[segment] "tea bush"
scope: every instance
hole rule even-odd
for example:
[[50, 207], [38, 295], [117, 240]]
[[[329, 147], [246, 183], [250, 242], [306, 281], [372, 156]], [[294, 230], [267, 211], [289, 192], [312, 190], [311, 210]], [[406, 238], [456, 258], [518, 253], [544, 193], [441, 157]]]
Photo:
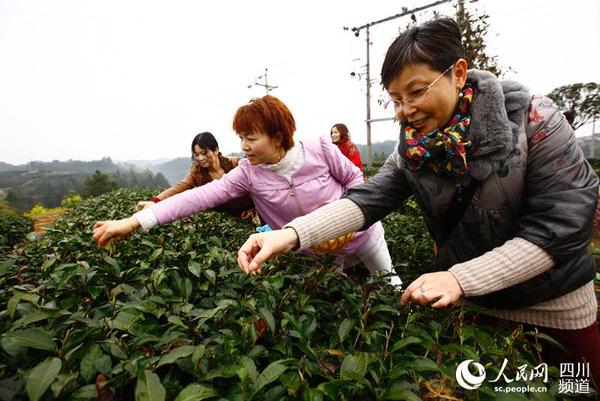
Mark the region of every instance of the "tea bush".
[[2, 255], [3, 251], [14, 246], [24, 239], [28, 233], [32, 231], [33, 224], [31, 218], [6, 210], [0, 211], [0, 255]]
[[[317, 260], [297, 255], [280, 256], [267, 264], [261, 276], [245, 276], [236, 265], [236, 251], [255, 227], [214, 212], [201, 213], [146, 233], [137, 233], [105, 250], [98, 249], [90, 236], [95, 220], [122, 218], [131, 214], [137, 201], [152, 195], [143, 191], [121, 190], [84, 202], [58, 220], [42, 239], [29, 243], [0, 262], [0, 398], [16, 400], [204, 400], [381, 400], [460, 399], [481, 400], [502, 399], [487, 382], [475, 391], [460, 390], [455, 378], [455, 367], [465, 359], [486, 361], [486, 368], [497, 374], [505, 357], [513, 371], [523, 364], [532, 365], [540, 344], [521, 331], [507, 333], [473, 325], [462, 306], [440, 312], [429, 307], [399, 306], [399, 293], [378, 278], [334, 273], [330, 257]], [[403, 270], [424, 262], [424, 254], [431, 249], [421, 222], [394, 214], [385, 221], [392, 251], [404, 252]], [[553, 399], [550, 392], [529, 394], [530, 399]], [[524, 395], [511, 395], [510, 400], [529, 399]]]

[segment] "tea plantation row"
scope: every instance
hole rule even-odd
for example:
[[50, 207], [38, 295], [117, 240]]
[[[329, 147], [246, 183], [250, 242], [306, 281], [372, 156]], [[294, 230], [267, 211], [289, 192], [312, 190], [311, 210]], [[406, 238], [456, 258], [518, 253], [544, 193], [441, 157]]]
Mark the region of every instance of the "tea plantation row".
[[[471, 314], [461, 307], [439, 311], [426, 307], [400, 306], [398, 291], [356, 269], [348, 275], [332, 272], [330, 257], [318, 261], [297, 255], [278, 256], [260, 276], [246, 277], [235, 264], [236, 251], [255, 227], [209, 211], [145, 233], [138, 233], [106, 250], [98, 250], [90, 235], [95, 220], [119, 218], [130, 215], [137, 200], [149, 197], [148, 191], [121, 190], [85, 202], [61, 218], [43, 239], [26, 243], [0, 256], [0, 399], [5, 400], [222, 400], [336, 400], [503, 399], [487, 382], [477, 390], [462, 390], [454, 378], [457, 364], [469, 358], [486, 364], [488, 375], [497, 374], [505, 357], [513, 370], [526, 363], [532, 366], [540, 345], [524, 332], [503, 333], [470, 324]], [[423, 224], [410, 204], [403, 214], [395, 213], [384, 222], [391, 251], [406, 283], [429, 264], [431, 244]], [[505, 399], [555, 399], [556, 386], [547, 393], [512, 394]]]

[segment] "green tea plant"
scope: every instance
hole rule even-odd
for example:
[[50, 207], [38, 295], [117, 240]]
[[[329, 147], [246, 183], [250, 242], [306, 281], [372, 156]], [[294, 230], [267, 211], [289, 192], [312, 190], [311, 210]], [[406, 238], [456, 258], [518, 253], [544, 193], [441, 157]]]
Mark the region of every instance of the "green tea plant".
[[[0, 262], [0, 398], [12, 400], [205, 400], [391, 400], [460, 399], [481, 400], [502, 399], [486, 382], [476, 391], [461, 390], [455, 379], [455, 367], [465, 359], [481, 360], [499, 368], [506, 357], [513, 369], [525, 363], [532, 365], [540, 346], [521, 331], [503, 332], [472, 324], [463, 307], [440, 311], [427, 307], [399, 305], [400, 294], [380, 278], [335, 273], [329, 257], [318, 260], [293, 254], [281, 256], [268, 263], [261, 276], [245, 276], [236, 265], [236, 252], [255, 227], [214, 212], [205, 212], [144, 233], [137, 233], [105, 250], [98, 249], [90, 236], [96, 220], [121, 218], [132, 214], [136, 201], [151, 196], [147, 191], [120, 190], [84, 202], [59, 219], [43, 238], [23, 246]], [[392, 236], [391, 249], [402, 250], [403, 241], [415, 241], [418, 248], [431, 249], [423, 242], [426, 233], [407, 233], [400, 237]], [[393, 215], [385, 221], [388, 234], [403, 226], [405, 230], [420, 224]], [[414, 263], [422, 263], [423, 254], [415, 252], [402, 261], [407, 269]], [[506, 399], [553, 399], [550, 393], [515, 396]]]
[[24, 239], [28, 233], [32, 231], [32, 226], [33, 224], [31, 218], [8, 210], [2, 210], [0, 213], [0, 256], [9, 249]]

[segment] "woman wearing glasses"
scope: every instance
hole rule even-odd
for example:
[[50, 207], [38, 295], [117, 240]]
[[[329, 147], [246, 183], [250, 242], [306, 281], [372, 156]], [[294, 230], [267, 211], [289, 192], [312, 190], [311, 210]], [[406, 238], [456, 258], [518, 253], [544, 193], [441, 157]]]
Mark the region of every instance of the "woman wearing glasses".
[[350, 139], [349, 131], [346, 125], [341, 123], [339, 123], [334, 125], [331, 129], [330, 135], [332, 140], [334, 144], [336, 144], [344, 156], [345, 156], [355, 165], [362, 171], [363, 165], [361, 158], [360, 152], [358, 148]]
[[412, 194], [417, 201], [436, 244], [435, 265], [437, 272], [421, 275], [406, 288], [401, 301], [445, 307], [463, 298], [482, 307], [485, 315], [511, 322], [528, 324], [560, 341], [569, 353], [554, 348], [544, 347], [544, 362], [554, 363], [588, 361], [597, 387], [600, 382], [600, 341], [597, 323], [597, 303], [593, 281], [596, 269], [588, 247], [592, 232], [592, 224], [598, 191], [598, 179], [577, 144], [572, 128], [549, 99], [530, 95], [524, 86], [515, 82], [501, 82], [492, 73], [468, 69], [459, 29], [453, 20], [444, 17], [409, 29], [399, 36], [388, 49], [381, 72], [382, 82], [391, 97], [390, 102], [400, 123], [400, 145], [377, 175], [347, 191], [344, 198], [288, 223], [283, 230], [251, 236], [238, 252], [238, 263], [245, 272], [254, 273], [268, 257], [295, 249], [302, 250], [318, 242], [355, 230], [365, 229], [398, 207]]
[[[326, 137], [295, 143], [293, 136], [295, 129], [295, 121], [289, 109], [277, 97], [265, 96], [239, 108], [234, 118], [233, 127], [240, 138], [242, 151], [247, 155], [237, 166], [219, 179], [168, 198], [123, 220], [97, 222], [94, 227], [93, 237], [101, 247], [127, 235], [140, 227], [146, 230], [157, 224], [164, 224], [200, 211], [213, 208], [236, 198], [249, 194], [258, 212], [271, 228], [280, 228], [287, 222], [332, 201], [339, 199], [346, 189], [364, 181], [361, 171], [344, 157]], [[393, 273], [392, 264], [381, 223], [376, 223], [363, 230], [354, 230], [329, 241], [314, 244], [308, 253], [331, 253], [337, 255], [337, 262], [342, 269], [361, 262], [373, 273]], [[401, 285], [401, 279], [394, 274], [388, 278], [393, 286]]]

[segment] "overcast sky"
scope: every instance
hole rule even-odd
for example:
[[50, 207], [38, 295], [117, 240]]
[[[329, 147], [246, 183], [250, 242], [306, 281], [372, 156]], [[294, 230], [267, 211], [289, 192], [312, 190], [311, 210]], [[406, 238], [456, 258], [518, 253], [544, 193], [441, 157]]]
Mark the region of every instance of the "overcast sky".
[[[434, 0], [383, 1], [377, 0], [294, 1], [104, 0], [0, 0], [0, 161], [17, 164], [35, 160], [90, 160], [108, 156], [116, 160], [160, 159], [187, 156], [193, 136], [205, 130], [216, 135], [223, 153], [239, 151], [238, 140], [230, 126], [235, 110], [251, 98], [266, 94], [261, 86], [248, 87], [268, 68], [268, 83], [279, 87], [271, 92], [289, 106], [296, 119], [299, 139], [328, 134], [333, 123], [346, 122], [356, 143], [366, 143], [365, 110], [365, 74], [366, 48], [364, 31], [358, 38], [342, 27], [354, 27], [400, 13], [402, 5], [411, 8], [427, 5]], [[534, 92], [544, 94], [558, 86], [579, 82], [600, 82], [600, 0], [482, 0], [468, 7], [489, 13], [488, 53], [497, 56], [506, 78], [519, 80]], [[409, 18], [405, 17], [371, 27], [371, 76], [375, 81], [373, 87], [372, 118], [389, 117], [376, 101], [382, 94], [378, 76], [384, 52]], [[390, 122], [373, 123], [373, 142], [397, 138], [397, 127]], [[440, 13], [453, 16], [455, 2], [437, 7]], [[419, 22], [430, 18], [430, 11], [417, 14]], [[578, 130], [578, 135], [591, 133], [591, 125]]]

